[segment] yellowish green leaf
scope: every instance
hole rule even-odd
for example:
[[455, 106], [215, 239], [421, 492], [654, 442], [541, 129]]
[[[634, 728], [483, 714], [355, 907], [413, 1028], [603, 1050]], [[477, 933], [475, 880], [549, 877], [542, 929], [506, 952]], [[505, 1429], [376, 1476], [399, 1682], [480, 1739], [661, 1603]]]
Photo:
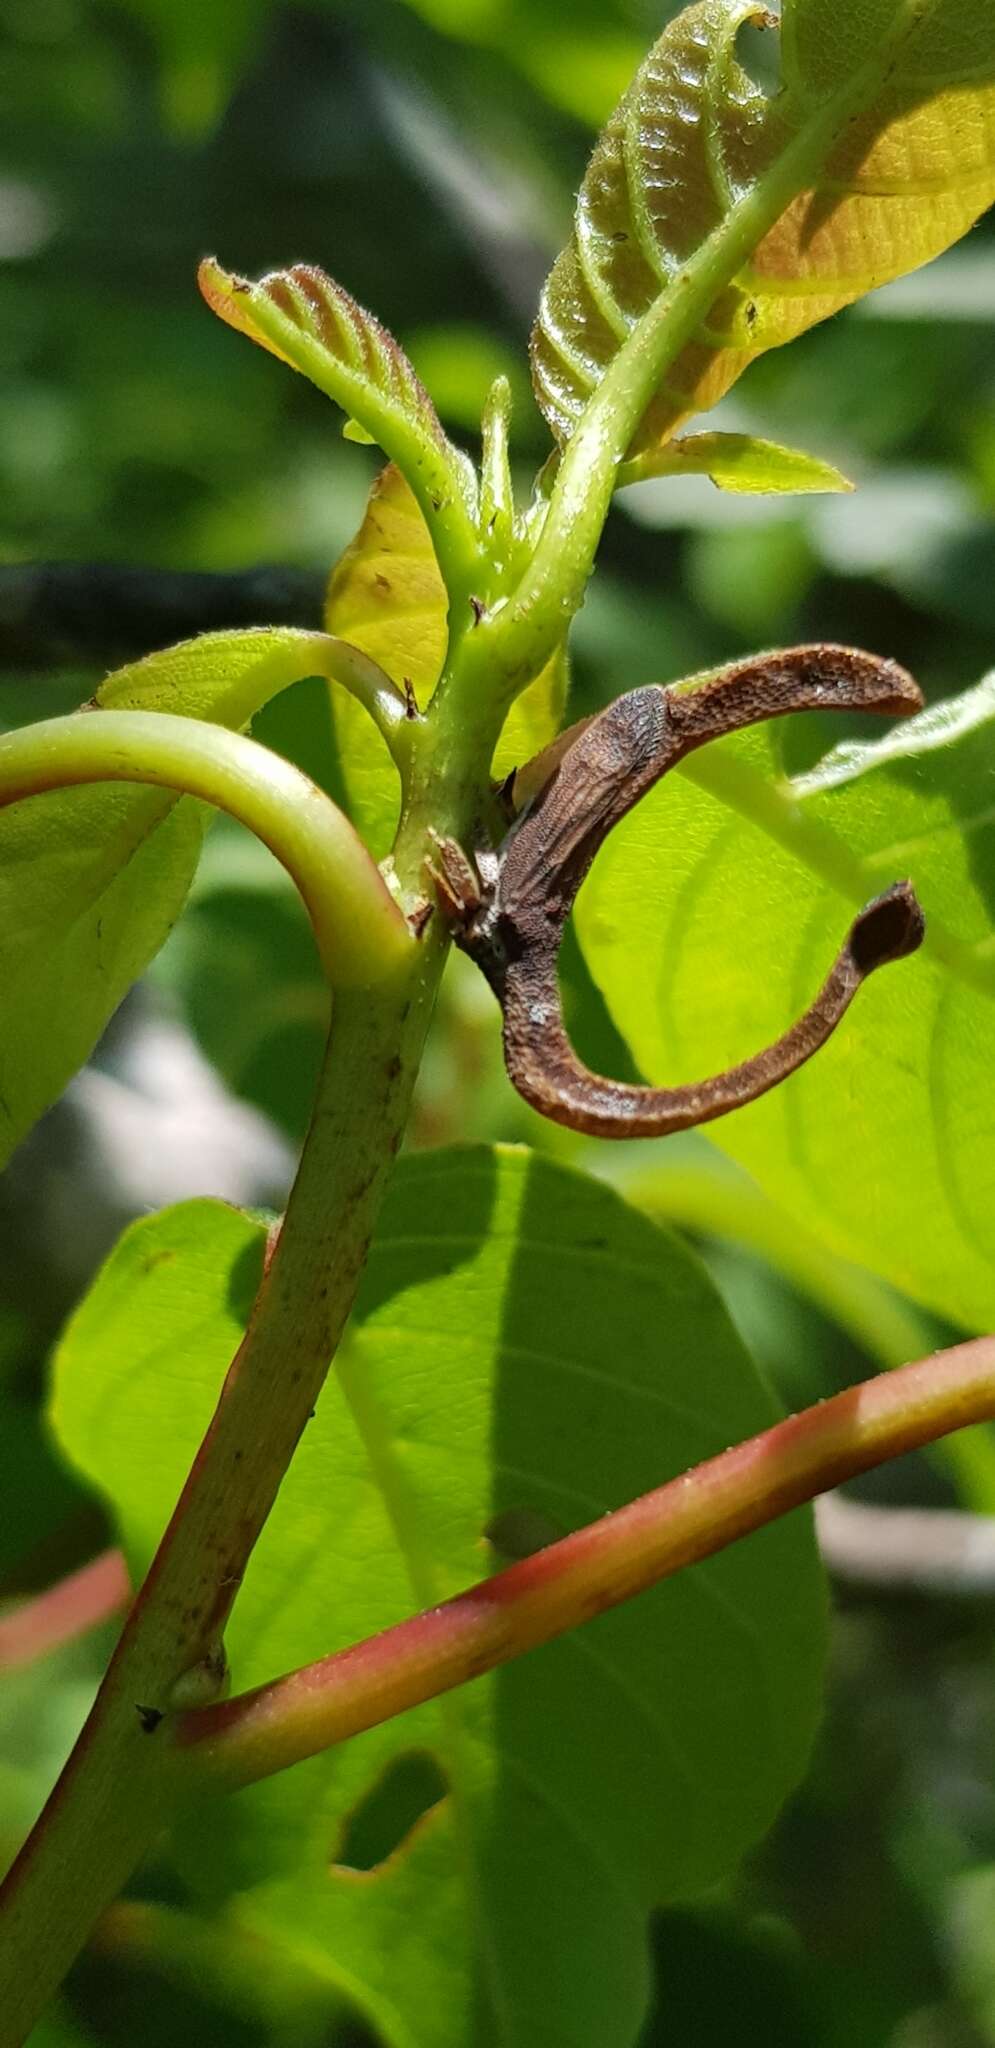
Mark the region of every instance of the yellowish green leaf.
[[849, 492], [854, 486], [837, 468], [820, 459], [766, 440], [740, 433], [710, 432], [675, 439], [656, 449], [648, 450], [620, 468], [619, 485], [628, 485], [658, 477], [706, 474], [717, 487], [730, 492], [761, 494]]
[[611, 363], [628, 344], [634, 388], [649, 399], [629, 446], [632, 455], [661, 444], [687, 417], [715, 403], [757, 355], [794, 337], [866, 292], [930, 259], [961, 236], [995, 196], [995, 10], [960, 0], [783, 0], [783, 90], [769, 99], [737, 60], [736, 35], [747, 22], [773, 31], [777, 18], [754, 0], [698, 0], [665, 29], [599, 141], [579, 196], [574, 236], [549, 278], [533, 340], [533, 372], [538, 400], [559, 442], [567, 443]]
[[[375, 482], [360, 530], [331, 575], [325, 607], [326, 629], [368, 655], [424, 710], [441, 675], [448, 638], [446, 592], [418, 501], [400, 471], [391, 464]], [[350, 815], [375, 857], [384, 858], [392, 843], [399, 809], [399, 781], [384, 744], [359, 704], [333, 689], [331, 710]], [[494, 772], [498, 778], [545, 746], [559, 728], [566, 696], [568, 666], [562, 649], [512, 707], [495, 755]]]

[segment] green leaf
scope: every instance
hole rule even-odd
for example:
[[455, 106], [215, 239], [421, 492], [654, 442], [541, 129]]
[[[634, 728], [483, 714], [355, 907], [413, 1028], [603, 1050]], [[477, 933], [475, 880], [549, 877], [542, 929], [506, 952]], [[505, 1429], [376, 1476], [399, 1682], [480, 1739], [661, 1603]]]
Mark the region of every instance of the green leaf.
[[[0, 811], [0, 977], [5, 993], [0, 1030], [0, 1165], [86, 1060], [116, 1007], [162, 945], [184, 904], [200, 855], [205, 816], [202, 806], [164, 792], [108, 785], [41, 795]], [[94, 700], [99, 708], [168, 711], [241, 728], [277, 690], [317, 669], [326, 636], [276, 629], [211, 634], [129, 665], [107, 678]]]
[[294, 628], [265, 628], [210, 632], [143, 658], [111, 673], [99, 688], [94, 701], [100, 708], [152, 710], [199, 718], [237, 730], [246, 729], [256, 715], [272, 698], [295, 681], [323, 672], [336, 651], [325, 635]]
[[879, 973], [860, 993], [838, 1032], [807, 1066], [767, 1096], [711, 1127], [714, 1140], [751, 1170], [766, 1190], [834, 1251], [878, 1273], [958, 1325], [984, 1331], [995, 1325], [995, 1161], [990, 1114], [995, 982], [992, 936], [995, 889], [995, 815], [992, 808], [995, 675], [962, 697], [936, 706], [875, 743], [841, 746], [811, 774], [790, 780], [782, 763], [789, 726], [770, 725], [708, 747], [663, 781], [612, 834], [578, 900], [578, 933], [589, 966], [646, 1079], [659, 1084], [689, 1080], [725, 1067], [776, 1037], [814, 996], [855, 909], [899, 877], [910, 876], [926, 910], [927, 936], [921, 955]]
[[[694, 1894], [722, 1877], [765, 1826], [803, 1767], [816, 1709], [823, 1626], [818, 1572], [805, 1516], [795, 1516], [527, 1659], [243, 1795], [192, 1824], [177, 1848], [189, 1880], [208, 1892], [229, 1893], [239, 1922], [280, 1933], [306, 1966], [347, 1990], [392, 2048], [472, 2048], [494, 2038], [506, 2048], [596, 2048], [633, 2039], [647, 1991], [645, 1917], [654, 1902]], [[444, 1152], [401, 1162], [344, 1347], [245, 1579], [227, 1639], [239, 1690], [445, 1598], [499, 1563], [487, 1531], [512, 1548], [577, 1526], [768, 1423], [773, 1408], [697, 1259], [599, 1185], [520, 1150]], [[63, 1447], [114, 1503], [135, 1570], [147, 1565], [238, 1338], [264, 1252], [261, 1229], [220, 1204], [193, 1203], [132, 1227], [70, 1327], [57, 1360], [54, 1417]]]
[[[446, 592], [419, 503], [399, 469], [391, 465], [375, 480], [361, 529], [332, 572], [325, 605], [325, 628], [370, 656], [402, 689], [409, 686], [420, 709], [425, 709], [441, 674], [448, 640]], [[374, 856], [380, 860], [390, 851], [399, 812], [399, 780], [382, 742], [356, 704], [333, 689], [331, 707], [349, 813]], [[567, 659], [563, 648], [513, 705], [498, 745], [492, 770], [498, 780], [549, 743], [560, 725], [568, 686]]]
[[573, 239], [550, 275], [533, 339], [533, 372], [537, 398], [559, 443], [567, 443], [620, 350], [637, 405], [630, 455], [666, 442], [682, 420], [715, 403], [757, 355], [792, 338], [874, 287], [924, 263], [960, 237], [995, 196], [995, 14], [965, 0], [783, 0], [782, 90], [770, 100], [736, 59], [736, 35], [747, 22], [772, 29], [776, 18], [755, 0], [698, 0], [665, 29], [599, 141], [580, 193]]
[[305, 375], [345, 410], [351, 438], [364, 437], [380, 446], [408, 478], [418, 498], [445, 566], [473, 554], [476, 482], [471, 463], [447, 439], [430, 398], [398, 343], [350, 294], [315, 267], [304, 265], [269, 273], [255, 284], [222, 270], [214, 258], [202, 261], [198, 275], [202, 296], [221, 319]]
[[619, 468], [619, 487], [663, 476], [705, 473], [718, 488], [732, 492], [760, 494], [851, 492], [854, 486], [832, 465], [805, 453], [743, 433], [710, 432], [680, 438], [645, 452]]
[[87, 1058], [113, 1012], [163, 942], [182, 907], [196, 868], [202, 840], [202, 813], [190, 800], [178, 804], [169, 796], [108, 786], [35, 797], [0, 813], [0, 977], [5, 990], [0, 1035], [0, 1165]]

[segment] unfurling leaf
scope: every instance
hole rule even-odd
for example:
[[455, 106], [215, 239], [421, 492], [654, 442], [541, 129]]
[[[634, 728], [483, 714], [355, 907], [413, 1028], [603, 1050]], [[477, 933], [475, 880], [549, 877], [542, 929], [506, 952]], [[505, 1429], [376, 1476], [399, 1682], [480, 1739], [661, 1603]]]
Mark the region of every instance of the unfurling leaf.
[[706, 474], [717, 487], [730, 492], [761, 494], [850, 492], [854, 485], [834, 466], [808, 454], [742, 433], [710, 432], [675, 439], [655, 449], [649, 450], [621, 467], [618, 479], [619, 487], [661, 477]]
[[301, 264], [251, 282], [225, 272], [212, 257], [202, 261], [198, 275], [203, 297], [220, 318], [302, 373], [345, 410], [347, 437], [377, 443], [407, 476], [437, 539], [448, 529], [458, 528], [464, 541], [470, 531], [475, 505], [475, 477], [468, 459], [448, 441], [429, 396], [399, 344], [379, 322], [319, 268]]
[[567, 443], [612, 362], [627, 343], [638, 397], [628, 451], [632, 456], [667, 441], [681, 421], [716, 402], [757, 355], [794, 337], [860, 295], [925, 262], [959, 238], [995, 196], [995, 10], [974, 0], [783, 0], [781, 91], [768, 99], [736, 58], [736, 35], [747, 22], [773, 30], [777, 18], [754, 0], [697, 0], [664, 31], [599, 141], [580, 192], [574, 235], [548, 280], [532, 345], [536, 397], [559, 443]]
[[[447, 597], [428, 530], [414, 494], [398, 469], [390, 465], [375, 481], [360, 530], [332, 572], [326, 600], [325, 628], [372, 658], [424, 710], [439, 679], [447, 647]], [[333, 689], [331, 708], [350, 815], [375, 857], [383, 858], [390, 848], [399, 808], [398, 780], [384, 744], [359, 705]], [[562, 648], [512, 707], [495, 755], [494, 772], [497, 779], [544, 747], [558, 730], [567, 693], [567, 660]]]

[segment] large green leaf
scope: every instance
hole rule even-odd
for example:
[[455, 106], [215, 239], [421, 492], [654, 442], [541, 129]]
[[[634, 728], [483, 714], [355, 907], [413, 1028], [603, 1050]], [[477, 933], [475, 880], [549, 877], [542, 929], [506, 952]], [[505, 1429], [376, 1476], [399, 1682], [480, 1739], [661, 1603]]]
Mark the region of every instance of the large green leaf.
[[[410, 686], [419, 708], [424, 709], [440, 677], [447, 646], [447, 598], [428, 530], [417, 501], [401, 472], [391, 465], [375, 480], [361, 528], [333, 571], [326, 598], [325, 628], [373, 658], [400, 687]], [[384, 858], [392, 843], [399, 810], [399, 781], [382, 740], [358, 704], [332, 689], [331, 707], [350, 816], [376, 858]], [[558, 731], [567, 692], [567, 659], [562, 649], [514, 703], [503, 729], [493, 766], [498, 779], [542, 749]]]
[[995, 812], [992, 801], [995, 748], [995, 676], [959, 699], [937, 706], [874, 743], [839, 747], [813, 773], [792, 781], [783, 774], [784, 725], [771, 725], [706, 748], [658, 786], [607, 842], [577, 903], [578, 931], [586, 959], [643, 1073], [655, 1083], [686, 1081], [722, 1068], [777, 1036], [814, 995], [854, 910], [895, 879], [910, 875], [926, 909], [927, 937], [922, 954], [878, 974], [860, 993], [836, 1036], [805, 1068], [767, 1096], [714, 1126], [711, 1135], [824, 1242], [962, 1325], [984, 1331], [995, 1325], [995, 1150], [991, 1075], [995, 1040]]
[[[654, 1902], [695, 1893], [722, 1876], [766, 1825], [803, 1765], [816, 1707], [824, 1618], [807, 1518], [795, 1516], [538, 1654], [206, 1814], [177, 1846], [188, 1877], [210, 1892], [231, 1893], [239, 1921], [280, 1931], [305, 1968], [345, 1988], [393, 2048], [602, 2048], [631, 2041], [646, 1994], [645, 1915]], [[388, 1201], [347, 1340], [251, 1565], [228, 1635], [236, 1687], [249, 1685], [451, 1595], [486, 1572], [495, 1538], [571, 1529], [767, 1423], [773, 1408], [698, 1261], [602, 1187], [520, 1150], [467, 1150], [403, 1161]], [[65, 1451], [113, 1500], [134, 1569], [144, 1569], [210, 1411], [261, 1266], [263, 1231], [223, 1206], [196, 1202], [130, 1230], [70, 1328], [57, 1361], [54, 1418]], [[397, 1816], [399, 1759], [437, 1802], [412, 1829]]]
[[783, 0], [782, 91], [769, 99], [738, 62], [737, 37], [744, 24], [774, 27], [774, 16], [754, 0], [697, 0], [664, 31], [600, 139], [579, 196], [574, 236], [548, 280], [533, 341], [533, 371], [538, 399], [559, 442], [566, 442], [623, 343], [650, 349], [669, 318], [680, 325], [687, 294], [705, 290], [702, 311], [643, 416], [630, 453], [665, 442], [682, 419], [715, 403], [757, 355], [792, 338], [874, 287], [922, 264], [960, 237], [995, 196], [995, 11], [972, 0]]
[[[0, 982], [5, 993], [0, 1031], [0, 1165], [83, 1063], [127, 990], [162, 945], [185, 901], [200, 854], [205, 812], [192, 801], [161, 792], [110, 784], [36, 796], [0, 811]], [[98, 707], [168, 711], [242, 728], [274, 693], [318, 666], [321, 635], [277, 629], [211, 634], [129, 665], [109, 676], [96, 695]]]

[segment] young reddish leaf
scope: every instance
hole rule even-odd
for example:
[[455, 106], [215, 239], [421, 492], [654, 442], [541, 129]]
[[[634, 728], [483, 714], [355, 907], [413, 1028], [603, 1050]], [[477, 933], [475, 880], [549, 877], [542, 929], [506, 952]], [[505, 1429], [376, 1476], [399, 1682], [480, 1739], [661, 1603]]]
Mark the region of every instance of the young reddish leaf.
[[600, 139], [580, 193], [574, 235], [548, 281], [532, 345], [536, 397], [560, 444], [567, 443], [618, 352], [628, 343], [636, 385], [650, 397], [630, 439], [630, 455], [665, 442], [682, 420], [714, 403], [757, 355], [794, 337], [869, 290], [927, 261], [960, 237], [995, 196], [995, 12], [959, 0], [783, 0], [783, 90], [769, 100], [736, 60], [736, 36], [746, 22], [773, 29], [777, 18], [754, 0], [699, 0], [667, 27]]
[[403, 350], [381, 323], [320, 269], [301, 264], [251, 282], [224, 271], [212, 257], [200, 264], [198, 279], [203, 296], [219, 317], [306, 376], [345, 410], [347, 436], [377, 442], [407, 477], [420, 503], [446, 570], [472, 551], [476, 486], [471, 464], [447, 439], [430, 398]]

